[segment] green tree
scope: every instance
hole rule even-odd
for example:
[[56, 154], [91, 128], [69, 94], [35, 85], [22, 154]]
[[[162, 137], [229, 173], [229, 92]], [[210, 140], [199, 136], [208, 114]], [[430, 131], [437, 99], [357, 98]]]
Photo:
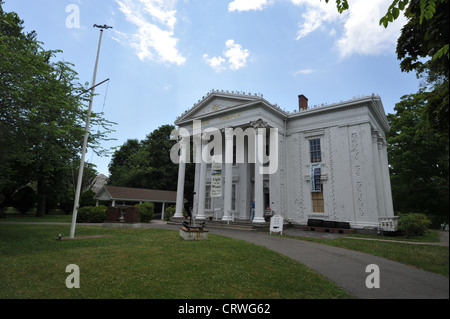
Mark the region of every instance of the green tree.
[[[170, 158], [170, 151], [176, 141], [170, 139], [172, 130], [174, 130], [175, 126], [167, 124], [160, 127], [147, 135], [145, 139], [139, 142], [138, 140], [127, 140], [113, 155], [109, 167], [110, 174], [109, 179], [109, 184], [117, 186], [167, 190], [176, 191], [178, 178], [178, 164], [173, 163]], [[192, 205], [194, 184], [195, 163], [186, 163], [185, 188], [184, 193], [189, 205]]]
[[[66, 169], [77, 159], [84, 133], [85, 120], [87, 112], [84, 106], [86, 99], [82, 94], [85, 88], [77, 82], [77, 75], [69, 62], [53, 61], [60, 51], [43, 49], [35, 32], [24, 32], [23, 22], [15, 12], [5, 13], [0, 2], [0, 156], [0, 192], [9, 194], [32, 181], [37, 182], [37, 215], [42, 216], [45, 212], [50, 192], [63, 186], [61, 182]], [[90, 147], [99, 154], [104, 151], [99, 145], [99, 141], [105, 139], [110, 130], [112, 123], [102, 118], [100, 114], [93, 113], [91, 120], [91, 126], [101, 126], [103, 130], [90, 135]]]
[[145, 188], [171, 190], [176, 190], [177, 177], [178, 171], [178, 165], [173, 163], [170, 158], [170, 150], [176, 141], [170, 139], [170, 135], [175, 126], [172, 125], [162, 125], [151, 133], [147, 135], [145, 139], [139, 142], [137, 139], [128, 140], [115, 152], [109, 165], [110, 176], [110, 180], [109, 184], [120, 186]]
[[396, 114], [388, 114], [388, 118], [391, 129], [387, 136], [388, 151], [394, 207], [396, 211], [404, 213], [423, 213], [436, 220], [448, 218], [449, 204], [449, 147], [448, 135], [437, 134], [435, 130], [429, 125], [423, 112], [426, 107], [427, 94], [422, 90], [417, 93], [401, 97], [401, 102], [397, 103], [395, 107]]
[[136, 157], [136, 154], [140, 152], [143, 147], [137, 139], [129, 139], [113, 153], [111, 160], [108, 166], [110, 174], [108, 184], [110, 185], [128, 187], [142, 187], [140, 183], [136, 179], [136, 174], [135, 172], [140, 166], [139, 162]]
[[403, 28], [397, 43], [397, 57], [401, 61], [400, 66], [402, 71], [406, 72], [415, 71], [418, 77], [424, 77], [426, 80], [426, 96], [427, 104], [425, 111], [428, 120], [432, 126], [442, 133], [448, 133], [448, 126], [449, 84], [448, 80], [449, 76], [449, 57], [448, 52], [449, 30], [449, 7], [448, 0], [442, 0], [435, 3], [432, 11], [434, 15], [428, 15], [426, 19], [422, 18], [423, 13], [422, 4], [417, 1], [412, 1], [405, 11], [408, 22]]

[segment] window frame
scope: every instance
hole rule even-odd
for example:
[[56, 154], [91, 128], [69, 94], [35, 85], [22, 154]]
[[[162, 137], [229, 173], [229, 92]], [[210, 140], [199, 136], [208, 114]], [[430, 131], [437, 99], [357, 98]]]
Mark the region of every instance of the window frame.
[[322, 162], [321, 145], [321, 139], [319, 138], [312, 138], [310, 139], [309, 140], [310, 160], [311, 163], [320, 163]]

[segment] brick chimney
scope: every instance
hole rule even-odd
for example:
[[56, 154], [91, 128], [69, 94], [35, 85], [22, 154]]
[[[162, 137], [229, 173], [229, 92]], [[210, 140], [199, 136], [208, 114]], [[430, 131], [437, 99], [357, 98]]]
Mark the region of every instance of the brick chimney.
[[308, 99], [302, 94], [300, 95], [298, 95], [299, 105], [299, 110], [307, 110], [308, 108]]

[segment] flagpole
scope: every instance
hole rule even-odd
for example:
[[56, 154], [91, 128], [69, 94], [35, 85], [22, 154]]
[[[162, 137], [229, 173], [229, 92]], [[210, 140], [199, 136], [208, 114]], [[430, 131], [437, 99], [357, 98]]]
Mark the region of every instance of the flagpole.
[[81, 186], [84, 168], [85, 156], [89, 134], [90, 119], [95, 88], [96, 87], [95, 83], [99, 56], [101, 44], [103, 29], [112, 28], [105, 25], [101, 26], [94, 24], [94, 27], [100, 28], [100, 33], [98, 47], [93, 76], [91, 92], [89, 105], [86, 123], [84, 139], [83, 141], [81, 158], [80, 163], [78, 177], [73, 210], [71, 227], [70, 232], [70, 238], [74, 238], [77, 215], [81, 190]]

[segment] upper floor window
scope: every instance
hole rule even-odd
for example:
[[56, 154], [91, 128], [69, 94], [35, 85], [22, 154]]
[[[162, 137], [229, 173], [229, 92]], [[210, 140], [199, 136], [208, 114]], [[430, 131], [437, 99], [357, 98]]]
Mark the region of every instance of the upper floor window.
[[321, 150], [320, 139], [311, 139], [310, 141], [309, 139], [310, 147], [310, 153], [311, 163], [314, 163], [321, 162]]

